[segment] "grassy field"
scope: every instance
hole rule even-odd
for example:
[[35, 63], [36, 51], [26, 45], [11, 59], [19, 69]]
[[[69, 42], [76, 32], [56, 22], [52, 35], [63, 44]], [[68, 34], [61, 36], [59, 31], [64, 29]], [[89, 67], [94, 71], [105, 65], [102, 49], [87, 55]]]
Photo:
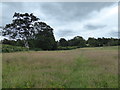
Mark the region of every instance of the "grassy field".
[[71, 50], [53, 51], [29, 51], [23, 52], [7, 53], [3, 53], [3, 61], [2, 66], [3, 64], [3, 74], [2, 76], [3, 80], [2, 82], [3, 88], [105, 88], [103, 87], [112, 88], [117, 88], [118, 86], [118, 47], [105, 47], [101, 48], [84, 48]]

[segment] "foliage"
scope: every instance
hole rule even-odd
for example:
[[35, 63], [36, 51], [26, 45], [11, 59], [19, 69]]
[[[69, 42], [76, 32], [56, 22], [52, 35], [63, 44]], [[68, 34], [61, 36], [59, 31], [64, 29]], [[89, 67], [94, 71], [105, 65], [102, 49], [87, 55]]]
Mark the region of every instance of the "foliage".
[[6, 45], [2, 45], [2, 52], [5, 53], [3, 52], [7, 53], [12, 52], [24, 51], [28, 51], [28, 48], [17, 46]]
[[77, 46], [70, 46], [64, 47], [60, 46], [56, 49], [59, 50], [70, 50], [78, 48]]
[[114, 38], [103, 38], [105, 37], [101, 38], [96, 38], [98, 39], [90, 37], [89, 36], [88, 40], [86, 40], [80, 36], [75, 36], [77, 37], [72, 38], [74, 39], [66, 40], [63, 38], [60, 39], [58, 43], [57, 41], [58, 44], [56, 45], [63, 47], [72, 46], [76, 46], [80, 48], [83, 47], [94, 47], [109, 46], [116, 46], [120, 45], [120, 39]]
[[97, 39], [93, 38], [88, 38], [87, 43], [88, 41], [88, 43], [91, 47], [95, 47], [99, 45], [98, 44]]
[[88, 38], [87, 43], [88, 45], [89, 43], [89, 46], [93, 47], [106, 46], [115, 46], [120, 45], [119, 41], [120, 39], [112, 38], [103, 38], [105, 37], [101, 38], [97, 38], [99, 39], [91, 38], [92, 37]]
[[31, 48], [28, 50], [33, 51], [42, 51], [42, 49], [40, 48]]
[[43, 22], [38, 22], [40, 23], [35, 23], [35, 27], [39, 32], [35, 35], [35, 39], [32, 40], [34, 41], [30, 40], [33, 42], [34, 42], [34, 47], [36, 48], [40, 48], [44, 50], [55, 50], [57, 46], [56, 45], [55, 39], [53, 33], [53, 28], [50, 27], [50, 26]]
[[12, 40], [4, 39], [3, 41], [2, 39], [2, 44], [6, 44], [14, 46], [19, 46], [24, 47], [24, 41], [19, 39], [15, 41], [16, 40]]
[[66, 39], [62, 38], [59, 40], [59, 45], [63, 47], [69, 46], [68, 45], [68, 43]]
[[59, 40], [58, 45], [63, 47], [70, 46], [84, 47], [86, 46], [86, 43], [85, 38], [84, 40], [81, 36], [77, 36], [72, 39], [67, 41], [66, 39], [62, 38]]
[[[24, 46], [28, 48], [30, 47], [31, 48], [35, 47], [36, 48], [41, 48], [45, 50], [52, 50], [56, 48], [56, 44], [55, 39], [53, 34], [53, 30], [50, 26], [43, 22], [40, 22], [39, 19], [40, 18], [38, 18], [31, 13], [32, 14], [24, 13], [26, 14], [15, 13], [13, 17], [14, 18], [11, 24], [7, 24], [3, 30], [3, 36], [8, 36], [13, 39], [20, 39], [24, 42]], [[13, 43], [15, 42], [13, 41], [12, 41]]]
[[[76, 39], [78, 40], [74, 39], [76, 38], [69, 40], [68, 41], [63, 38], [62, 37], [59, 41], [55, 42], [55, 39], [52, 33], [50, 36], [48, 33], [47, 35], [45, 31], [43, 32], [42, 33], [37, 35], [36, 38], [37, 39], [29, 39], [28, 41], [30, 48], [30, 50], [40, 51], [43, 50], [68, 50], [84, 47], [95, 47], [110, 46], [116, 46], [120, 45], [119, 39], [109, 38], [97, 38], [99, 39], [94, 38], [90, 38], [86, 41], [83, 39], [79, 40], [81, 39]], [[1, 43], [10, 45], [15, 46], [20, 46], [24, 47], [24, 41], [23, 41], [19, 39], [15, 41], [16, 40], [9, 40], [5, 39], [1, 41], [3, 42]]]
[[32, 14], [24, 13], [26, 14], [15, 13], [13, 17], [14, 18], [11, 24], [7, 24], [5, 27], [3, 32], [3, 36], [5, 36], [9, 35], [9, 37], [13, 39], [22, 38], [20, 39], [24, 40], [26, 48], [27, 47], [29, 47], [28, 42], [27, 40], [31, 38], [34, 38], [35, 31], [34, 28], [34, 23], [33, 25], [34, 22], [39, 20], [39, 18], [38, 18], [31, 13]]

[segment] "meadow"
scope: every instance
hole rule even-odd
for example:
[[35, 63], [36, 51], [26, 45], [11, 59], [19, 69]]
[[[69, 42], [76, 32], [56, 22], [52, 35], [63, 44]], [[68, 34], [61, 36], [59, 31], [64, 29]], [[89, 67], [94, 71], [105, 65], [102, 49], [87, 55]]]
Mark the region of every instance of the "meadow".
[[118, 86], [118, 48], [117, 46], [114, 46], [110, 47], [104, 47], [82, 48], [71, 50], [48, 51], [27, 51], [21, 52], [3, 53], [2, 56], [2, 70], [3, 68], [2, 77], [2, 87], [5, 88], [117, 88]]

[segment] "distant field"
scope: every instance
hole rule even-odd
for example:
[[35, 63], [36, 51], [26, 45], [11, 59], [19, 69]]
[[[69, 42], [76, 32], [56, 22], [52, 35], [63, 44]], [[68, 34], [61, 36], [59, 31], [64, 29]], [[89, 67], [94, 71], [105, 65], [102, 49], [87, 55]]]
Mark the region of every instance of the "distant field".
[[118, 86], [118, 47], [103, 47], [99, 48], [84, 48], [71, 50], [53, 51], [29, 51], [23, 52], [7, 53], [3, 53], [3, 76], [2, 74], [3, 81], [2, 86], [3, 84], [3, 88], [101, 88], [105, 87], [112, 88], [117, 88]]

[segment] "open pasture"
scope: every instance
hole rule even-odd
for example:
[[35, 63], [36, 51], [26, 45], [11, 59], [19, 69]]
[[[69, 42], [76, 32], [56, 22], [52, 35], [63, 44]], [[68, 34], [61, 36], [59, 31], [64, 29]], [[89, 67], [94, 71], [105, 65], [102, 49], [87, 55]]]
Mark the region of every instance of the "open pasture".
[[103, 87], [112, 88], [117, 88], [118, 86], [118, 47], [109, 47], [97, 48], [93, 47], [95, 48], [83, 48], [71, 50], [51, 51], [27, 51], [23, 52], [7, 53], [3, 53], [2, 57], [2, 69], [3, 67], [2, 82], [3, 88], [105, 88]]

